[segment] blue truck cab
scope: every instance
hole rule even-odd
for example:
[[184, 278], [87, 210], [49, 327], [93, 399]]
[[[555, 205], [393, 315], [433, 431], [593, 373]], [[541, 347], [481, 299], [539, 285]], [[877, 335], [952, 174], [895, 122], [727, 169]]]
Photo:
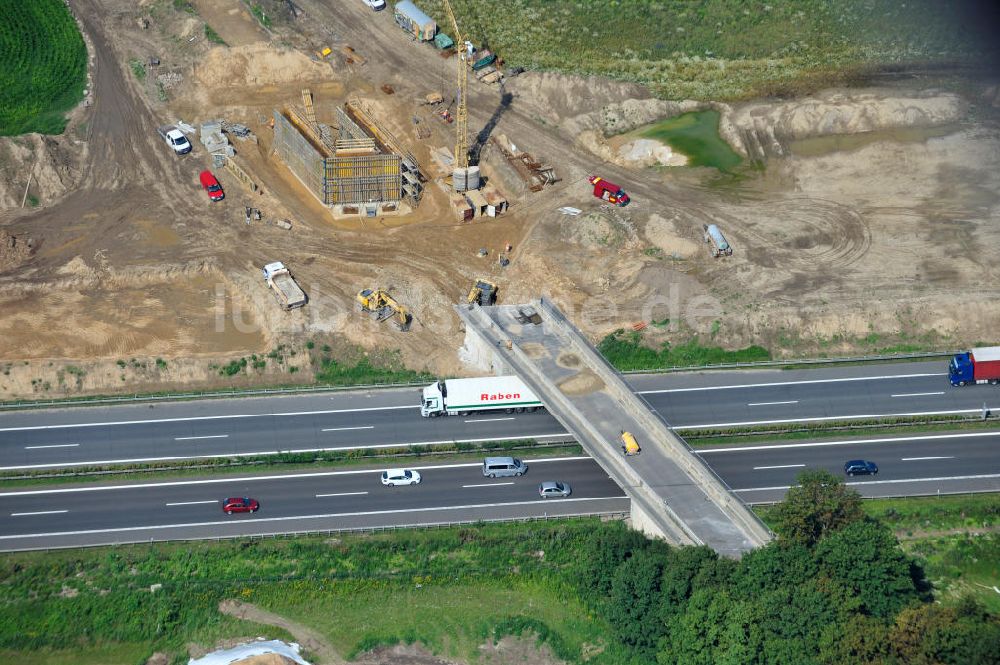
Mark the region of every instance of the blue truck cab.
[[970, 353], [960, 353], [954, 355], [949, 364], [949, 379], [952, 386], [959, 386], [975, 382], [974, 375], [974, 365]]

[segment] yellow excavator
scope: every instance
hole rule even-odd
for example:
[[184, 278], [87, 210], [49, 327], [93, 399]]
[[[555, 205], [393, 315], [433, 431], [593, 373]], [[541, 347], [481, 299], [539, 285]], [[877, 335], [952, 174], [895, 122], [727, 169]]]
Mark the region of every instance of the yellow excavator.
[[391, 318], [393, 322], [399, 330], [405, 332], [410, 328], [412, 317], [407, 309], [390, 296], [384, 289], [364, 289], [356, 295], [362, 311], [371, 313], [377, 321], [383, 321]]
[[497, 285], [485, 279], [479, 278], [475, 282], [469, 293], [467, 300], [468, 304], [475, 304], [481, 306], [491, 306], [495, 304], [497, 297]]

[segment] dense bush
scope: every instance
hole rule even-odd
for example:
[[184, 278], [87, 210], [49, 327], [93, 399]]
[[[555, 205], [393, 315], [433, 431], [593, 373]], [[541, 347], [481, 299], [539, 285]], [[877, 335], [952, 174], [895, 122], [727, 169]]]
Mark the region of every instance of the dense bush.
[[595, 552], [589, 548], [576, 576], [583, 596], [608, 619], [615, 634], [647, 663], [654, 658], [661, 665], [733, 664], [910, 663], [974, 665], [1000, 662], [1000, 621], [970, 599], [953, 609], [930, 604], [921, 569], [904, 555], [889, 528], [864, 516], [856, 493], [830, 474], [807, 472], [800, 475], [801, 491], [790, 493], [783, 510], [777, 511], [779, 540], [746, 555], [738, 562], [720, 559], [708, 548], [670, 549], [658, 543], [634, 543], [611, 527], [594, 540], [601, 549], [600, 564], [614, 568], [609, 592], [607, 575], [592, 574]]
[[0, 135], [15, 135], [34, 131], [49, 134], [59, 134], [66, 128], [64, 114], [80, 101], [86, 81], [87, 52], [81, 35], [65, 3], [60, 0], [0, 0], [0, 83]]

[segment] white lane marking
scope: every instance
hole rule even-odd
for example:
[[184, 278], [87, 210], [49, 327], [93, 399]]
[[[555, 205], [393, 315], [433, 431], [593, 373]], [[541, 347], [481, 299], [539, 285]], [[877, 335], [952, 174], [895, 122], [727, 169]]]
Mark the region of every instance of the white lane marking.
[[943, 390], [938, 392], [926, 392], [918, 393], [896, 394], [892, 394], [891, 397], [896, 398], [912, 397], [927, 396], [933, 396], [944, 395], [945, 393]]
[[189, 505], [212, 504], [216, 504], [221, 503], [217, 500], [203, 500], [199, 501], [175, 502], [164, 504], [167, 506], [182, 506]]
[[[982, 475], [975, 475], [944, 477], [924, 478], [885, 480], [861, 481], [845, 482], [844, 485], [859, 485], [892, 484], [926, 482], [934, 482], [964, 480], [971, 480], [1000, 478], [1000, 474], [986, 474]], [[735, 489], [736, 492], [745, 492], [766, 491], [787, 490], [791, 486], [775, 486], [771, 487], [764, 487]]]
[[222, 435], [208, 435], [198, 436], [178, 437], [174, 437], [175, 442], [176, 441], [192, 440], [209, 439], [228, 438], [228, 434]]
[[[846, 415], [823, 417], [815, 417], [753, 421], [744, 421], [724, 423], [702, 424], [672, 427], [676, 430], [683, 430], [754, 425], [780, 424], [804, 422], [815, 422], [860, 419], [871, 419], [893, 417], [914, 417], [932, 415], [947, 415], [973, 413], [982, 413], [982, 408], [974, 409], [944, 410], [931, 411], [881, 414]], [[1000, 409], [1000, 407], [987, 407], [988, 410], [993, 411]]]
[[504, 421], [515, 420], [515, 417], [505, 417], [501, 418], [497, 418], [475, 419], [469, 419], [463, 421], [466, 423], [491, 422]]
[[801, 448], [831, 446], [838, 446], [856, 444], [883, 443], [969, 438], [988, 437], [1000, 437], [1000, 432], [982, 432], [932, 435], [886, 438], [844, 440], [798, 443], [751, 446], [741, 446], [721, 448], [702, 448], [693, 450], [696, 454], [703, 455], [724, 452], [753, 451], [789, 448]]
[[57, 444], [49, 445], [29, 446], [25, 446], [25, 450], [41, 449], [58, 448], [78, 447], [80, 444]]
[[[379, 474], [383, 469], [367, 469], [258, 476], [252, 476], [181, 481], [170, 481], [157, 483], [105, 486], [94, 486], [38, 490], [29, 490], [0, 493], [0, 498], [6, 497], [27, 496], [81, 492], [171, 487], [207, 484], [248, 482], [255, 481], [282, 480], [369, 474]], [[482, 462], [407, 467], [418, 471], [476, 467], [481, 468]], [[538, 459], [524, 459], [529, 465], [544, 463], [592, 460], [590, 456], [576, 456]]]
[[51, 511], [23, 512], [17, 513], [11, 513], [11, 517], [20, 516], [32, 516], [41, 515], [58, 514], [67, 513], [69, 510], [53, 510]]
[[374, 429], [374, 425], [370, 426], [363, 426], [347, 427], [329, 428], [325, 428], [321, 430], [322, 432], [339, 431], [355, 430]]
[[954, 459], [954, 456], [928, 456], [926, 457], [919, 457], [901, 458], [901, 461], [914, 461], [935, 460], [950, 459]]
[[[548, 500], [540, 498], [535, 500], [499, 503], [475, 504], [387, 510], [383, 511], [371, 511], [263, 518], [254, 518], [253, 524], [278, 521], [356, 517], [438, 511], [448, 511], [521, 506], [530, 505], [552, 505]], [[10, 540], [41, 537], [71, 536], [104, 533], [116, 533], [166, 529], [232, 525], [232, 520], [194, 523], [185, 523], [72, 531], [8, 535], [0, 535], [0, 540]], [[619, 496], [583, 498], [562, 498], [557, 504], [629, 499], [628, 495], [617, 495]]]
[[476, 484], [472, 484], [462, 485], [463, 488], [469, 488], [488, 487], [508, 485], [513, 485], [515, 484], [512, 480], [511, 482], [489, 483]]
[[404, 442], [384, 444], [370, 444], [333, 447], [307, 448], [276, 451], [249, 451], [242, 453], [234, 453], [230, 451], [207, 454], [105, 460], [97, 461], [52, 463], [0, 467], [0, 471], [39, 468], [55, 468], [81, 466], [118, 464], [163, 461], [200, 459], [220, 457], [271, 456], [289, 453], [309, 453], [346, 450], [396, 448], [415, 446], [429, 446], [453, 443], [471, 443], [528, 439], [539, 439], [570, 436], [566, 432], [554, 434], [529, 434], [505, 437], [490, 437], [466, 439], [449, 439], [419, 442]]
[[773, 469], [796, 468], [805, 467], [805, 464], [790, 464], [786, 465], [762, 466], [756, 466], [752, 468], [755, 470], [769, 470]]
[[659, 389], [640, 391], [635, 391], [639, 394], [655, 394], [681, 392], [690, 392], [733, 389], [755, 388], [764, 387], [798, 385], [818, 384], [848, 382], [911, 378], [917, 378], [937, 376], [944, 376], [944, 373], [919, 373], [913, 374], [866, 377], [855, 377], [828, 379], [793, 381], [747, 384], [683, 388]]
[[168, 418], [139, 420], [81, 423], [31, 426], [0, 428], [0, 432], [76, 428], [121, 425], [147, 424], [247, 418], [276, 417], [288, 417], [312, 415], [320, 415], [406, 409], [419, 409], [420, 405], [372, 407], [353, 409], [343, 409], [253, 414], [237, 414]]
[[324, 494], [318, 494], [314, 495], [318, 498], [329, 497], [352, 496], [361, 495], [366, 495], [370, 492], [366, 491], [361, 491], [357, 492], [332, 493]]
[[788, 401], [762, 402], [758, 403], [748, 403], [747, 407], [748, 406], [760, 406], [781, 405], [796, 404], [800, 401], [796, 400], [790, 400]]

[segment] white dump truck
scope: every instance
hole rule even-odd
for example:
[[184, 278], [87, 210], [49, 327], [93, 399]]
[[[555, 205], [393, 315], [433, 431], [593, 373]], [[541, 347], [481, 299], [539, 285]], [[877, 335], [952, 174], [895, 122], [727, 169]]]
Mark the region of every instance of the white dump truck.
[[157, 131], [160, 136], [173, 151], [178, 155], [182, 155], [191, 152], [192, 147], [190, 142], [177, 126], [173, 125], [165, 125], [167, 126], [158, 127]]
[[422, 394], [421, 413], [422, 417], [434, 417], [442, 415], [466, 415], [473, 412], [502, 410], [508, 413], [533, 411], [544, 406], [537, 396], [517, 377], [511, 376], [445, 380], [439, 381], [424, 388]]
[[289, 271], [282, 262], [273, 262], [264, 266], [262, 270], [264, 278], [268, 286], [272, 291], [276, 299], [283, 309], [288, 310], [304, 306], [307, 300], [306, 295], [296, 282]]

